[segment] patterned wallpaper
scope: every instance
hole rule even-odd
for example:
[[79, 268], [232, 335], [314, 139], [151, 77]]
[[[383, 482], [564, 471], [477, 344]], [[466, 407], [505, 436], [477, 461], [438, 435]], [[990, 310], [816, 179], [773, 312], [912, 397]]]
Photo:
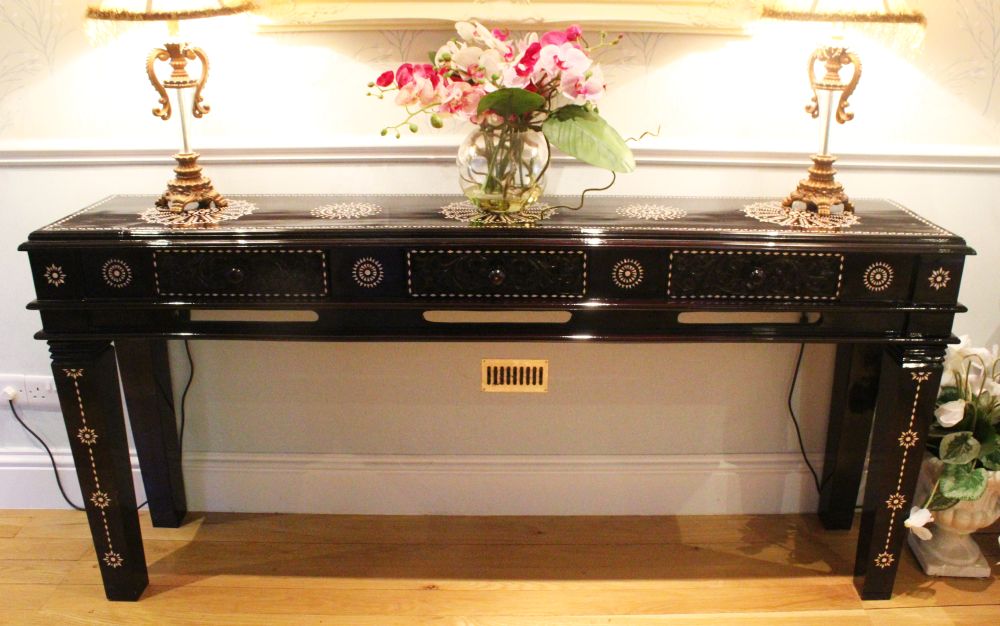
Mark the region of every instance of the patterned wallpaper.
[[[196, 145], [213, 147], [250, 146], [280, 147], [397, 144], [378, 135], [378, 129], [399, 115], [391, 104], [365, 98], [365, 84], [383, 70], [406, 60], [421, 60], [450, 34], [445, 32], [397, 31], [260, 34], [245, 25], [232, 37], [219, 37], [219, 31], [193, 32], [190, 39], [206, 49], [214, 62], [206, 96], [214, 112], [195, 125]], [[602, 59], [610, 86], [603, 113], [628, 136], [660, 128], [660, 135], [645, 142], [651, 146], [699, 149], [812, 150], [817, 127], [801, 110], [809, 95], [803, 68], [809, 48], [790, 42], [726, 36], [631, 33]], [[136, 30], [111, 38], [105, 26], [101, 44], [92, 43], [82, 16], [87, 0], [4, 0], [0, 5], [0, 149], [174, 147], [179, 131], [148, 114], [156, 99], [141, 69], [146, 52], [162, 34]], [[997, 153], [1000, 129], [1000, 0], [920, 0], [912, 2], [928, 14], [929, 28], [922, 48], [900, 55], [865, 51], [864, 75], [853, 105], [858, 118], [834, 136], [834, 151], [906, 153]], [[449, 127], [400, 140], [406, 145], [453, 144], [468, 129]]]

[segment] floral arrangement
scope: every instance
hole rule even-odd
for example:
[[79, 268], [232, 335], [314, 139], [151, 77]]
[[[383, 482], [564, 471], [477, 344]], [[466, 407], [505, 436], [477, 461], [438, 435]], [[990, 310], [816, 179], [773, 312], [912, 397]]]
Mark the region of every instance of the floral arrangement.
[[[577, 159], [614, 172], [631, 172], [635, 167], [634, 157], [620, 135], [600, 116], [596, 105], [607, 89], [601, 68], [594, 60], [595, 51], [618, 44], [622, 36], [610, 39], [602, 32], [599, 43], [590, 47], [579, 26], [516, 38], [508, 31], [492, 30], [476, 22], [457, 22], [457, 36], [430, 54], [430, 64], [402, 64], [394, 71], [386, 71], [369, 85], [371, 95], [381, 98], [394, 93], [395, 103], [407, 111], [402, 122], [382, 129], [381, 134], [400, 136], [402, 128], [418, 133], [417, 119], [426, 117], [433, 128], [441, 128], [446, 118], [456, 118], [479, 126], [480, 151], [484, 156], [475, 200], [488, 201], [508, 196], [504, 191], [537, 183], [548, 167], [550, 143]], [[530, 132], [541, 133], [543, 145], [535, 147], [543, 162], [537, 167], [524, 163], [523, 150], [531, 145]]]
[[925, 525], [934, 521], [934, 512], [947, 510], [962, 501], [977, 501], [986, 491], [990, 471], [1000, 470], [1000, 368], [1000, 350], [996, 345], [992, 350], [970, 347], [968, 337], [962, 337], [959, 345], [948, 347], [934, 421], [930, 430], [927, 447], [928, 453], [943, 464], [940, 474], [922, 507], [914, 507], [905, 523], [920, 539], [930, 539], [932, 535]]

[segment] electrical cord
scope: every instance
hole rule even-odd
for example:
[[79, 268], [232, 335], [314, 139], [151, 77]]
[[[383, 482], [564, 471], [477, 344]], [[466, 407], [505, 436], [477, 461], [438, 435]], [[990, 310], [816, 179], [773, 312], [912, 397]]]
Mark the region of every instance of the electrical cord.
[[801, 455], [812, 476], [814, 484], [818, 493], [821, 493], [826, 481], [821, 482], [816, 471], [810, 461], [807, 455], [798, 419], [795, 413], [792, 402], [800, 371], [804, 353], [805, 343], [801, 343], [799, 349], [792, 379], [787, 398], [787, 406], [788, 412], [794, 426]]
[[15, 419], [22, 427], [40, 443], [48, 455], [52, 465], [58, 488], [64, 499], [73, 509], [80, 511], [85, 511], [83, 507], [79, 506], [72, 501], [67, 494], [62, 484], [60, 476], [54, 456], [47, 444], [42, 440], [40, 436], [25, 423], [18, 414], [14, 404], [13, 399], [8, 399], [8, 403]]
[[[51, 450], [41, 437], [26, 424], [19, 415], [11, 398], [7, 400], [15, 420], [31, 435], [40, 443], [50, 458], [58, 488], [63, 498], [70, 507], [78, 511], [86, 511], [84, 507], [79, 506], [71, 500], [64, 489], [55, 459]], [[189, 340], [184, 339], [184, 345], [189, 367], [189, 373], [181, 399], [180, 424], [179, 432], [178, 453], [179, 459], [182, 455], [184, 431], [186, 423], [186, 399], [193, 382], [195, 371], [194, 363], [190, 348]], [[175, 411], [172, 399], [163, 387], [158, 384], [160, 391], [173, 413]], [[148, 505], [148, 499], [136, 507], [138, 511]]]
[[181, 398], [180, 417], [180, 425], [178, 439], [178, 459], [180, 463], [183, 453], [184, 435], [186, 423], [186, 402], [188, 394], [193, 382], [195, 374], [195, 366], [191, 352], [189, 340], [185, 339], [184, 344], [186, 354], [189, 366], [189, 375]]

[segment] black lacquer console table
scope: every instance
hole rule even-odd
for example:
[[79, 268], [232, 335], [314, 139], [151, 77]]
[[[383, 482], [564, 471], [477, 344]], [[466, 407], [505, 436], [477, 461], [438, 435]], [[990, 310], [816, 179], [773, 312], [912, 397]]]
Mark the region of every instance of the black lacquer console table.
[[[148, 583], [119, 393], [119, 369], [153, 522], [157, 526], [179, 527], [186, 511], [175, 418], [169, 398], [167, 339], [368, 340], [533, 340], [834, 342], [838, 344], [820, 512], [827, 529], [850, 528], [870, 436], [871, 452], [855, 570], [863, 599], [890, 597], [925, 438], [932, 417], [944, 350], [949, 341], [965, 256], [974, 252], [959, 238], [889, 201], [858, 201], [858, 223], [819, 230], [763, 221], [782, 220], [776, 202], [754, 199], [604, 197], [591, 199], [583, 212], [560, 212], [530, 228], [487, 228], [460, 221], [469, 211], [457, 198], [428, 196], [236, 196], [224, 216], [190, 214], [176, 221], [152, 209], [154, 197], [114, 196], [33, 233], [21, 249], [29, 253], [43, 329], [36, 337], [48, 341], [60, 399], [108, 599], [135, 600]], [[569, 311], [568, 322], [438, 323], [423, 317], [427, 311]], [[255, 314], [290, 310], [315, 312], [311, 322], [219, 320], [218, 312]], [[733, 319], [725, 315], [745, 313], [782, 314], [784, 319]]]

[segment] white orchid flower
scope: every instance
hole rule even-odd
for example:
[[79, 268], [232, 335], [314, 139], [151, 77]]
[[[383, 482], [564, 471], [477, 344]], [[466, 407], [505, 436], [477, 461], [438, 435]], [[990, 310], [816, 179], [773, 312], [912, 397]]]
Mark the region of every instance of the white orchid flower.
[[456, 22], [456, 31], [462, 39], [470, 43], [483, 44], [488, 48], [500, 51], [505, 53], [510, 50], [510, 46], [496, 36], [489, 28], [478, 22]]
[[480, 58], [483, 54], [484, 50], [477, 46], [465, 46], [452, 53], [452, 61], [460, 70], [466, 70], [471, 66], [479, 64]]
[[947, 428], [955, 426], [964, 419], [966, 400], [959, 399], [942, 404], [935, 410], [934, 414], [940, 425]]
[[[475, 40], [476, 36], [476, 24], [471, 22], [464, 21], [460, 21], [455, 24], [456, 31], [463, 40], [471, 42]], [[966, 335], [965, 339], [969, 339]]]
[[934, 521], [932, 512], [929, 509], [917, 507], [913, 507], [910, 512], [910, 516], [905, 520], [904, 525], [920, 539], [925, 541], [931, 539], [933, 536], [931, 531], [924, 526]]

